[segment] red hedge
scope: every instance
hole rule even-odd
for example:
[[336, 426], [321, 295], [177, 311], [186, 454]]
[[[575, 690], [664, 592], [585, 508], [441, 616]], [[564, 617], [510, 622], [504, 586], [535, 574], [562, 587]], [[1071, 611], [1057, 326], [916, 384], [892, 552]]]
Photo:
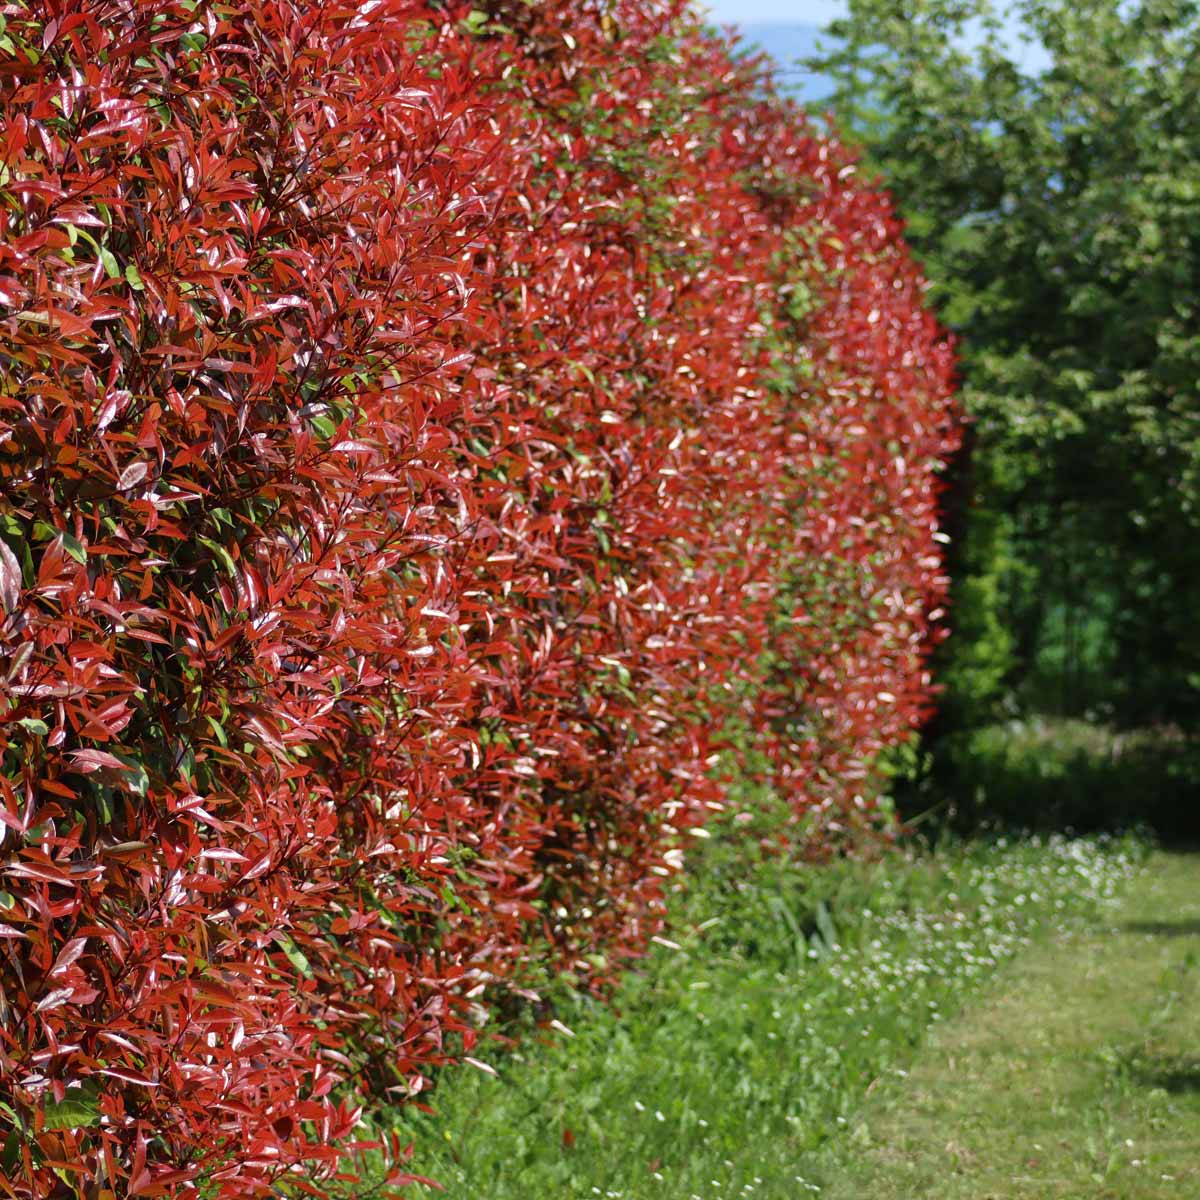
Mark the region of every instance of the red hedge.
[[0, 1075], [7, 1134], [0, 1161], [7, 1196], [118, 1196], [273, 1195], [334, 1172], [358, 1118], [347, 1096], [419, 1091], [422, 1068], [471, 1043], [471, 1005], [492, 1005], [543, 961], [599, 979], [654, 931], [682, 833], [722, 806], [713, 766], [725, 729], [745, 729], [796, 807], [839, 824], [870, 808], [870, 764], [920, 722], [929, 700], [928, 623], [944, 592], [936, 546], [936, 466], [953, 445], [950, 349], [930, 316], [886, 199], [856, 183], [852, 157], [764, 88], [677, 3], [500, 0], [478, 14], [468, 4], [378, 0], [17, 0], [0, 9], [0, 396], [1, 894]]

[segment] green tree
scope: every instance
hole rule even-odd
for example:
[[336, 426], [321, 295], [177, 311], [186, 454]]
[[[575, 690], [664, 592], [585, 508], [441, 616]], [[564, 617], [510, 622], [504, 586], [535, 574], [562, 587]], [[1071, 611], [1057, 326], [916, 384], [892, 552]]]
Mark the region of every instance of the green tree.
[[[1200, 715], [1200, 631], [1191, 608], [1200, 586], [1200, 21], [1196, 0], [1020, 0], [1004, 15], [986, 0], [850, 0], [848, 18], [829, 26], [838, 48], [808, 63], [836, 81], [829, 105], [892, 188], [943, 318], [960, 334], [964, 400], [975, 421], [975, 455], [965, 475], [971, 503], [958, 553], [956, 635], [946, 645], [949, 720], [975, 723], [1009, 705], [1075, 715], [1099, 709], [1126, 726], [1169, 721], [1194, 728]], [[1013, 18], [1050, 60], [1043, 70], [1022, 69], [1012, 41]]]

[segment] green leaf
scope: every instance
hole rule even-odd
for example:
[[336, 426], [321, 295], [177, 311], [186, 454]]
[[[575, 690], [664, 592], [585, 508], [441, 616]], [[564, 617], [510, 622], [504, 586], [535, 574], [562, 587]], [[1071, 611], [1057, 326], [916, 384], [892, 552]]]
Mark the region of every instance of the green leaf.
[[126, 754], [115, 753], [114, 757], [118, 758], [126, 766], [127, 785], [131, 791], [140, 796], [145, 796], [149, 788], [149, 777], [145, 767], [140, 761]]
[[144, 291], [144, 285], [137, 268], [135, 264], [130, 263], [125, 266], [124, 275], [126, 280], [133, 289], [137, 291]]
[[116, 258], [106, 247], [101, 246], [99, 249], [99, 257], [107, 275], [111, 278], [115, 279], [120, 277], [122, 273]]
[[200, 537], [199, 541], [213, 552], [231, 576], [236, 576], [237, 571], [235, 562], [226, 548], [211, 539]]
[[[0, 1152], [0, 1164], [9, 1175], [13, 1174], [17, 1169], [21, 1161], [21, 1135], [14, 1130], [7, 1137]], [[0, 38], [0, 49], [4, 49], [4, 38]]]
[[0, 531], [16, 539], [22, 539], [25, 535], [25, 529], [23, 523], [11, 514], [0, 515]]
[[333, 420], [327, 415], [320, 415], [312, 418], [312, 426], [323, 438], [330, 439], [333, 437], [336, 431], [336, 426]]
[[276, 934], [276, 941], [291, 964], [302, 976], [309, 979], [313, 978], [313, 971], [307, 959], [289, 935], [283, 934]]
[[17, 724], [23, 728], [38, 735], [45, 736], [49, 731], [47, 724], [42, 720], [35, 718], [26, 717], [19, 720]]
[[60, 535], [62, 538], [64, 548], [69, 555], [82, 565], [86, 565], [87, 561], [87, 551], [81, 542], [71, 535], [64, 532]]
[[45, 1107], [45, 1129], [49, 1131], [61, 1131], [91, 1127], [99, 1124], [101, 1115], [98, 1098], [98, 1089], [95, 1084], [88, 1082], [79, 1087], [69, 1089], [61, 1102], [48, 1102]]

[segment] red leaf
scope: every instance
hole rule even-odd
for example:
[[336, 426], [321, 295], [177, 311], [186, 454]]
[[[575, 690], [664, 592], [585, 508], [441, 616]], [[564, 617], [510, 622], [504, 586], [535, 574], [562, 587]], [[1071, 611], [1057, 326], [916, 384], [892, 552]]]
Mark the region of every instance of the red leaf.
[[22, 573], [19, 561], [8, 545], [0, 538], [0, 604], [7, 615], [17, 611], [22, 587]]

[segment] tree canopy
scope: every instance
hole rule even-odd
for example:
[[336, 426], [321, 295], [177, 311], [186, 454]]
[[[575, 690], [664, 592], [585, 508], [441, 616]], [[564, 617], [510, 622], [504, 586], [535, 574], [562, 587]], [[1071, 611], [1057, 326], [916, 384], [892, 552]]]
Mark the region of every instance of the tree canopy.
[[[975, 452], [963, 475], [969, 514], [959, 556], [957, 635], [948, 644], [946, 671], [951, 718], [977, 722], [1009, 705], [1077, 714], [1093, 711], [1127, 725], [1170, 722], [1191, 726], [1200, 714], [1200, 639], [1189, 601], [1200, 586], [1200, 15], [1195, 0], [1020, 0], [1003, 14], [987, 0], [850, 0], [849, 16], [828, 28], [837, 47], [808, 63], [835, 80], [830, 107], [892, 187], [944, 318], [959, 335], [965, 403], [975, 422]], [[1022, 69], [1013, 24], [1045, 50], [1045, 69]]]

